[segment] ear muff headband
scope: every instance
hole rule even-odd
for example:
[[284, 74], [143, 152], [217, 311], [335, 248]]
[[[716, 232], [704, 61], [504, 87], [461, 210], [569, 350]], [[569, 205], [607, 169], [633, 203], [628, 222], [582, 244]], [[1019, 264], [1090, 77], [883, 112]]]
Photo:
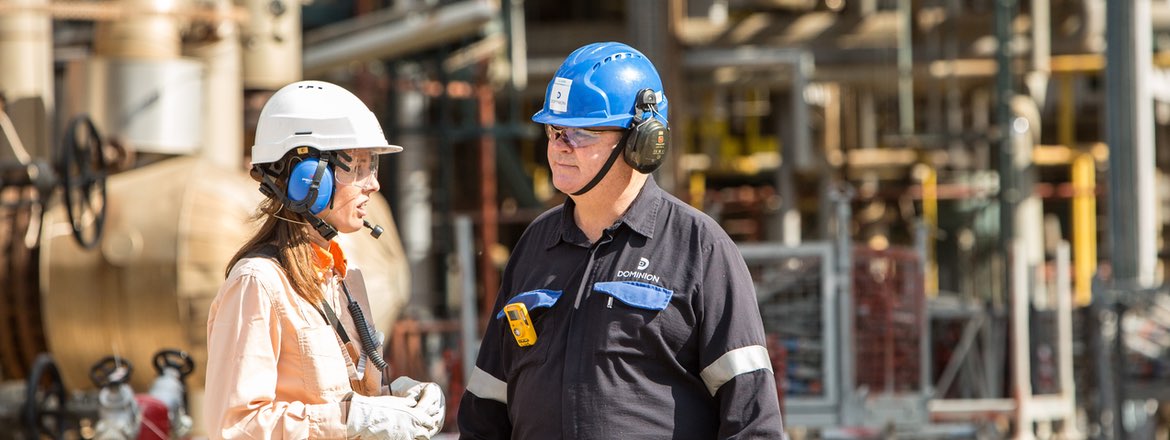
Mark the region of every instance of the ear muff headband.
[[332, 171], [328, 165], [328, 161], [322, 161], [315, 158], [309, 158], [296, 163], [289, 175], [286, 194], [295, 212], [300, 208], [307, 208], [308, 212], [315, 215], [326, 209], [329, 205], [333, 190], [334, 180]]
[[657, 96], [652, 89], [643, 89], [638, 92], [634, 119], [630, 129], [630, 133], [623, 146], [623, 159], [630, 167], [643, 174], [649, 174], [658, 168], [662, 163], [668, 149], [669, 128], [653, 116], [657, 113]]

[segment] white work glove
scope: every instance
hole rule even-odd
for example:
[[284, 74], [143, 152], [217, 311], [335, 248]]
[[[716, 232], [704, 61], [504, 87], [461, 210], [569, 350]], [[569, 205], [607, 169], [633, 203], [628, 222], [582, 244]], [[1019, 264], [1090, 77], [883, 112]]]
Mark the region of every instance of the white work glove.
[[441, 416], [445, 414], [445, 397], [442, 391], [438, 385], [434, 383], [424, 383], [416, 381], [406, 376], [400, 376], [391, 383], [390, 388], [391, 395], [413, 399], [417, 402], [416, 408], [422, 409], [429, 414], [434, 413], [440, 414]]
[[391, 396], [383, 396], [369, 397], [354, 393], [349, 404], [347, 420], [347, 436], [351, 438], [398, 440], [426, 440], [437, 434], [442, 427], [444, 417], [442, 404], [437, 405], [439, 412], [418, 403], [423, 400], [433, 400], [428, 390], [424, 388], [419, 400], [407, 397]]

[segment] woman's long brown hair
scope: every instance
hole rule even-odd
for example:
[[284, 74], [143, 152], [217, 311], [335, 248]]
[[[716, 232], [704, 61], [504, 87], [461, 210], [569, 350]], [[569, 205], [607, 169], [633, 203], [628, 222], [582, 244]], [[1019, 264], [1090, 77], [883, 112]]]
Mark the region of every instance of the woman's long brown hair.
[[232, 269], [239, 260], [259, 253], [260, 248], [271, 245], [275, 246], [278, 264], [284, 271], [291, 285], [295, 289], [297, 294], [312, 304], [319, 304], [324, 299], [313, 264], [314, 253], [309, 237], [312, 232], [307, 224], [294, 223], [283, 219], [301, 220], [302, 216], [291, 211], [280, 202], [271, 198], [266, 198], [259, 206], [257, 213], [253, 215], [252, 222], [264, 221], [255, 235], [249, 239], [231, 259], [225, 270], [225, 277], [229, 275]]

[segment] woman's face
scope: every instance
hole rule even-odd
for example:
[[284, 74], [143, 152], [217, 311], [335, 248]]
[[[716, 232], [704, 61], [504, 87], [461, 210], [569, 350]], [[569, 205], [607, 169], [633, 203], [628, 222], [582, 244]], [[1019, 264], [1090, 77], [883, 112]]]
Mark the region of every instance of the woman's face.
[[367, 213], [367, 205], [370, 199], [370, 195], [380, 189], [377, 177], [378, 156], [367, 149], [345, 150], [351, 159], [346, 164], [351, 169], [347, 171], [338, 166], [333, 168], [335, 181], [332, 206], [315, 215], [343, 233], [350, 233], [358, 231], [363, 227], [363, 220]]

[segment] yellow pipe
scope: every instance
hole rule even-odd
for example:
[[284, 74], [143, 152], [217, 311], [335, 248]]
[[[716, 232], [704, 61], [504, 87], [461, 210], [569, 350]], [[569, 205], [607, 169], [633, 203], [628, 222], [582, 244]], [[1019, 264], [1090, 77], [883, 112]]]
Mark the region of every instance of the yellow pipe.
[[1095, 163], [1092, 154], [1082, 153], [1073, 162], [1071, 171], [1073, 188], [1072, 213], [1074, 276], [1074, 292], [1075, 304], [1082, 307], [1090, 304], [1092, 296], [1091, 287], [1097, 264], [1096, 247]]
[[923, 220], [927, 229], [927, 237], [925, 245], [926, 259], [924, 263], [925, 289], [928, 298], [935, 298], [938, 294], [938, 271], [935, 244], [938, 225], [938, 208], [937, 171], [931, 165], [920, 164], [922, 192]]

